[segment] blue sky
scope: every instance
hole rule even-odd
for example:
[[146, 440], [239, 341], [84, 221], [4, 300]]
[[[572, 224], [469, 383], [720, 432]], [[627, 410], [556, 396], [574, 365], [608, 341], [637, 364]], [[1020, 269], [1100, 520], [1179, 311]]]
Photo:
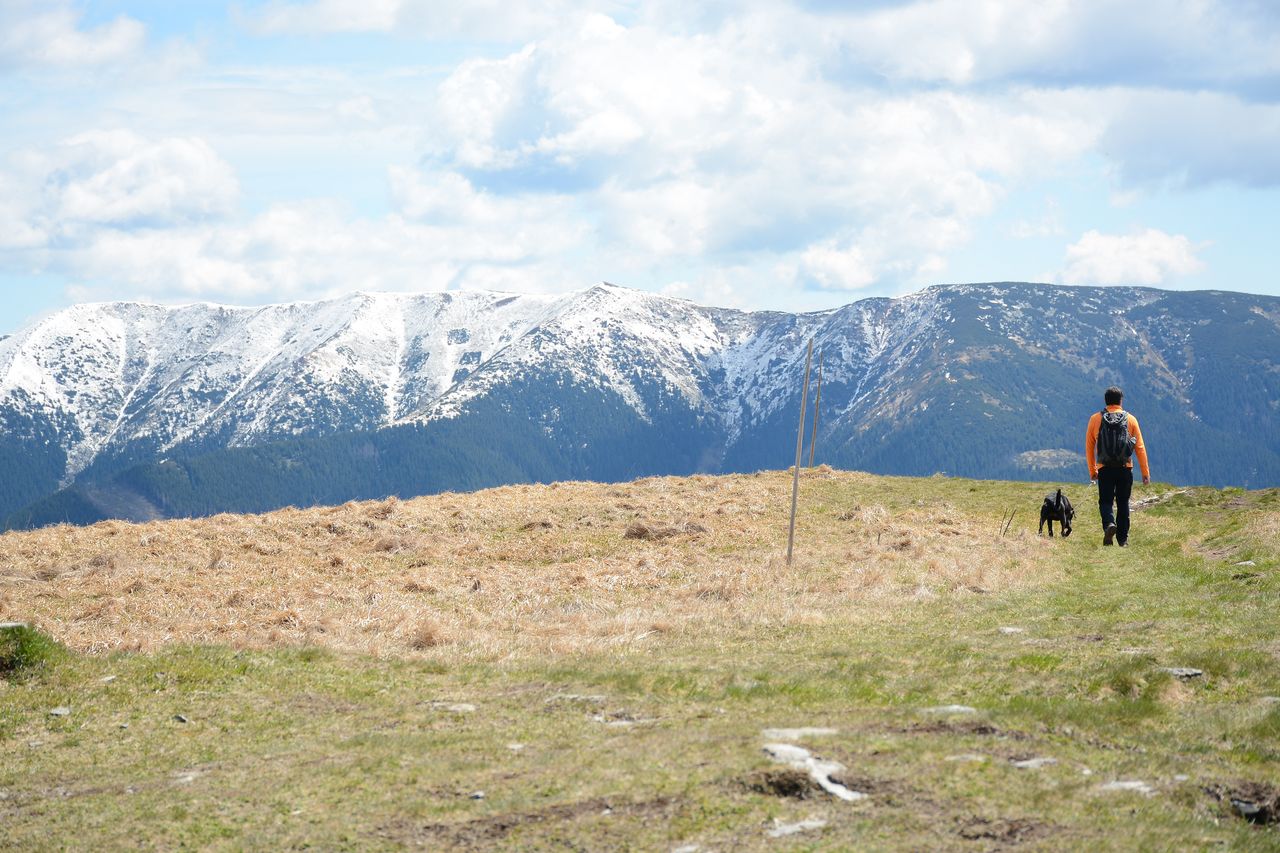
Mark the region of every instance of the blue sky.
[[324, 297], [357, 289], [567, 291], [603, 280], [737, 308], [812, 310], [946, 282], [1008, 280], [1280, 292], [1280, 7], [1268, 0], [1009, 0], [650, 2], [566, 0], [524, 4], [438, 0], [272, 0], [257, 2], [0, 0], [0, 334], [75, 301], [114, 299], [252, 304]]

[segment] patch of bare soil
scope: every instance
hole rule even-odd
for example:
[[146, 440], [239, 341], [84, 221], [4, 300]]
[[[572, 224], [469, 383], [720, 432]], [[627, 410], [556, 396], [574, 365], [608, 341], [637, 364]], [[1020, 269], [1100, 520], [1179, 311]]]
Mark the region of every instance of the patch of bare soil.
[[874, 795], [887, 805], [897, 806], [907, 802], [924, 802], [918, 789], [906, 783], [894, 780], [876, 779], [863, 776], [855, 776], [846, 771], [834, 773], [829, 776], [830, 780], [853, 791], [869, 795]]
[[1210, 785], [1205, 788], [1206, 792], [1229, 808], [1234, 815], [1256, 825], [1273, 825], [1280, 824], [1280, 787], [1258, 782], [1237, 781], [1232, 783]]
[[973, 817], [962, 821], [955, 832], [962, 838], [971, 841], [982, 841], [993, 842], [996, 849], [1018, 845], [1048, 833], [1050, 826], [1027, 819], [1019, 818], [1010, 819], [1002, 818], [991, 819], [979, 817]]
[[1139, 511], [1153, 507], [1163, 503], [1176, 496], [1187, 493], [1188, 489], [1181, 489], [1179, 490], [1174, 490], [1132, 501], [1130, 507], [1131, 511]]
[[743, 779], [743, 787], [754, 793], [790, 799], [809, 799], [826, 795], [822, 788], [807, 772], [794, 768], [781, 768], [756, 771]]
[[989, 723], [974, 721], [940, 721], [920, 722], [890, 730], [896, 733], [916, 735], [924, 734], [986, 736], [1004, 738], [1015, 740], [1032, 740], [1032, 735], [1022, 731], [1001, 729]]
[[1237, 553], [1238, 547], [1236, 544], [1214, 546], [1200, 545], [1193, 549], [1198, 553], [1207, 558], [1216, 561], [1229, 561]]
[[657, 541], [683, 535], [690, 535], [708, 532], [707, 528], [700, 524], [689, 522], [676, 525], [657, 525], [635, 522], [628, 526], [624, 534], [624, 539], [635, 539], [647, 541]]
[[535, 825], [562, 824], [590, 817], [617, 815], [644, 820], [669, 818], [682, 802], [676, 797], [662, 797], [636, 802], [618, 802], [601, 796], [581, 801], [551, 806], [539, 810], [513, 814], [493, 815], [458, 822], [423, 824], [408, 820], [397, 820], [380, 827], [377, 834], [382, 838], [403, 844], [411, 844], [432, 849], [460, 848], [464, 849], [487, 848], [501, 842], [518, 829]]
[[358, 703], [330, 695], [308, 693], [291, 696], [286, 703], [289, 708], [313, 717], [320, 716], [350, 716], [355, 714], [361, 707]]

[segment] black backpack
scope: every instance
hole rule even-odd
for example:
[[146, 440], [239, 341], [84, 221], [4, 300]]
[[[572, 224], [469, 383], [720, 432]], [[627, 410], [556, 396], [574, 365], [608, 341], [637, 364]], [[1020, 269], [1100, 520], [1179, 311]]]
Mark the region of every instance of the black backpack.
[[1136, 440], [1128, 431], [1128, 415], [1124, 410], [1111, 412], [1104, 409], [1101, 413], [1101, 421], [1096, 448], [1097, 464], [1101, 466], [1124, 466], [1130, 461]]

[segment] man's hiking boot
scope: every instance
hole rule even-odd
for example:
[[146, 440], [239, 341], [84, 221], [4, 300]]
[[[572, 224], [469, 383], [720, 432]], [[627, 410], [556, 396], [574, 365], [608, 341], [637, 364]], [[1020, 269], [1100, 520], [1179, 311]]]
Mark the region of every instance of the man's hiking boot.
[[1113, 544], [1113, 539], [1119, 529], [1116, 524], [1112, 523], [1105, 526], [1103, 544], [1105, 546], [1109, 546]]

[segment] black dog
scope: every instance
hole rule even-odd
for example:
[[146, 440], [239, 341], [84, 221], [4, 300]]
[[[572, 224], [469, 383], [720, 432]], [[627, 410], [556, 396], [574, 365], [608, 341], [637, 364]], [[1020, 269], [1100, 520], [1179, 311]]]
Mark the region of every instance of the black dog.
[[1072, 520], [1074, 516], [1074, 509], [1068, 499], [1059, 488], [1055, 494], [1046, 496], [1041, 508], [1039, 532], [1043, 532], [1044, 526], [1048, 522], [1048, 535], [1053, 538], [1053, 521], [1059, 521], [1061, 526], [1061, 534], [1064, 538], [1070, 535], [1072, 528]]

